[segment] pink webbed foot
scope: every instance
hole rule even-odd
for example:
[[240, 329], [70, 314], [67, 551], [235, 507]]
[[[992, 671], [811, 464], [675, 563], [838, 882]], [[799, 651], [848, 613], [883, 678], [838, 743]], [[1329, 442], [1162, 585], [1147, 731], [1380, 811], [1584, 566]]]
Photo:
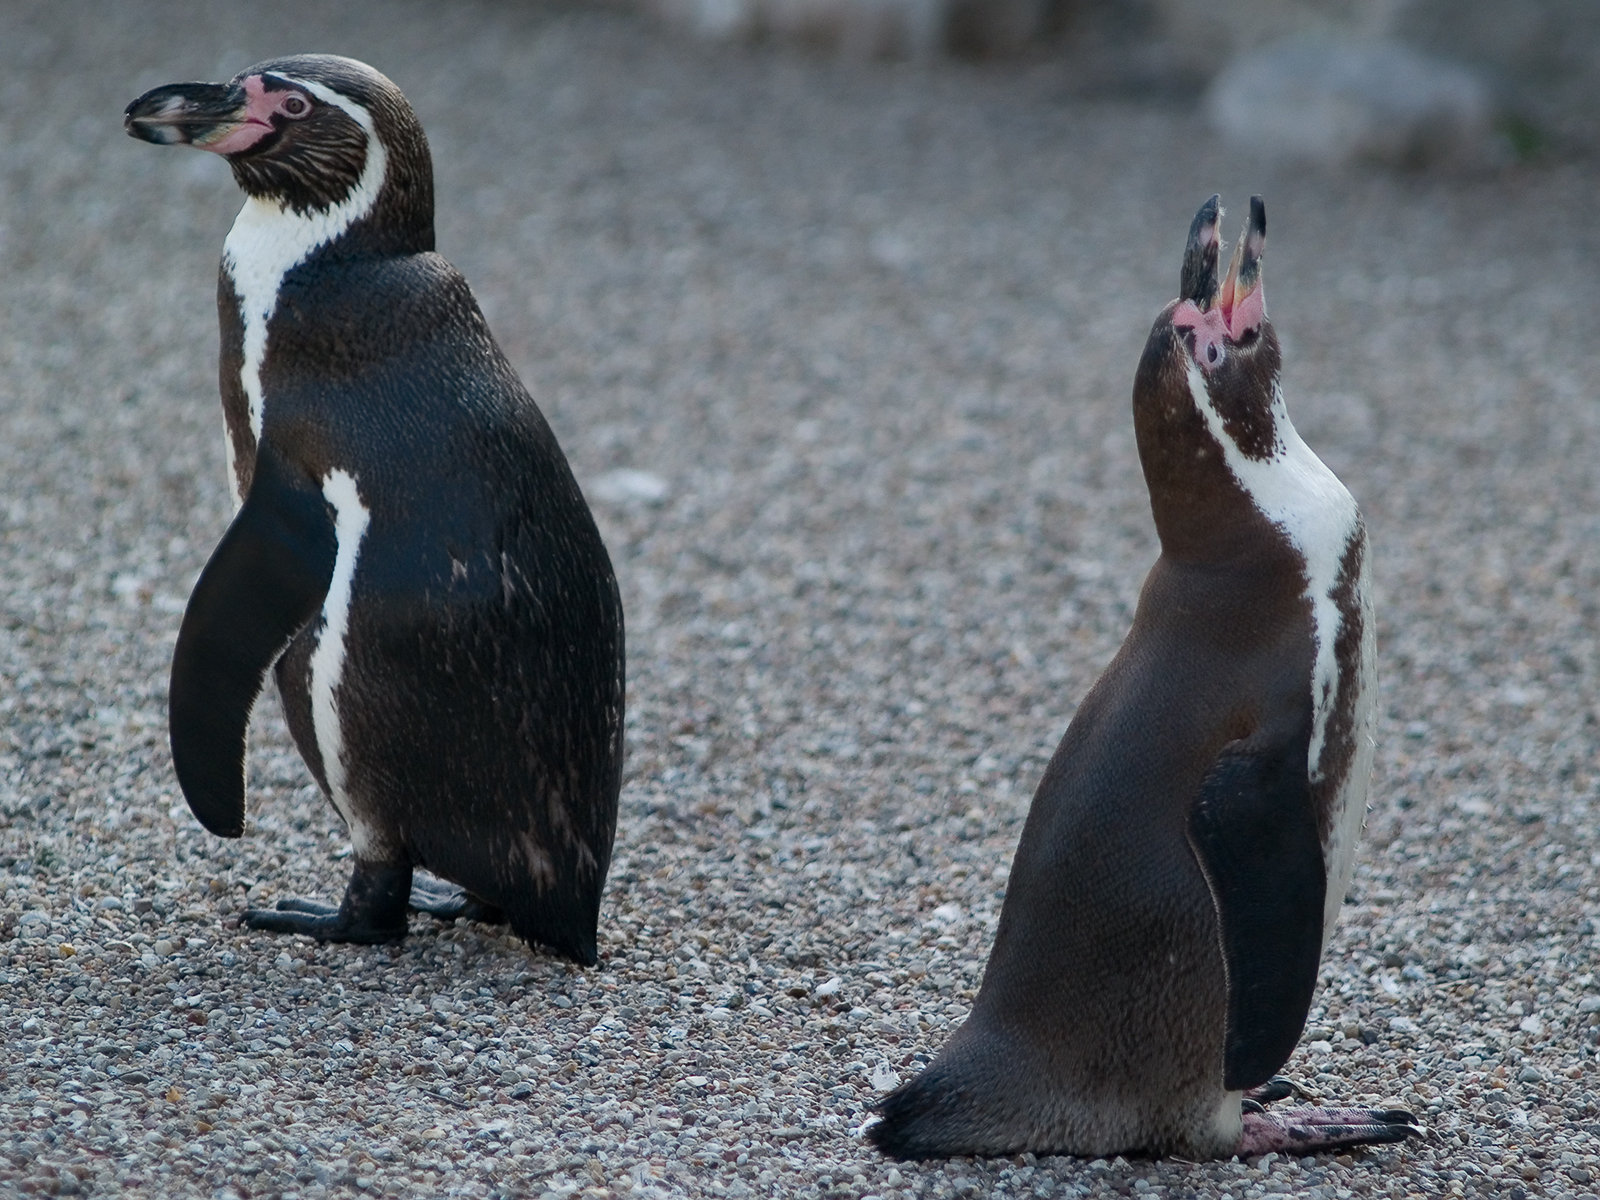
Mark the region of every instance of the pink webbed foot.
[[1403, 1109], [1389, 1109], [1296, 1107], [1269, 1113], [1255, 1100], [1244, 1101], [1243, 1128], [1238, 1154], [1247, 1157], [1271, 1152], [1299, 1156], [1360, 1145], [1394, 1143], [1423, 1134], [1413, 1114]]

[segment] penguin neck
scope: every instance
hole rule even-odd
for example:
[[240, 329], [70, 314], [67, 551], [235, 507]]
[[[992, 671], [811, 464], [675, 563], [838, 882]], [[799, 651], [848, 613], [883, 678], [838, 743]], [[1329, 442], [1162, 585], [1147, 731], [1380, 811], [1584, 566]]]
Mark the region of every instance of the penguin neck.
[[1186, 404], [1170, 406], [1135, 405], [1136, 442], [1149, 494], [1152, 515], [1165, 559], [1196, 564], [1229, 564], [1289, 549], [1230, 466], [1227, 453], [1195, 407]]
[[[390, 155], [381, 139], [372, 134], [362, 174], [345, 198], [335, 205], [300, 213], [274, 197], [248, 196], [224, 244], [223, 268], [237, 297], [242, 346], [240, 381], [247, 403], [250, 444], [260, 444], [265, 406], [261, 375], [269, 329], [284, 279], [292, 271], [315, 263], [428, 252], [434, 248], [431, 171], [424, 144], [419, 159], [414, 146], [404, 145], [398, 159]], [[241, 486], [235, 470], [234, 487]]]

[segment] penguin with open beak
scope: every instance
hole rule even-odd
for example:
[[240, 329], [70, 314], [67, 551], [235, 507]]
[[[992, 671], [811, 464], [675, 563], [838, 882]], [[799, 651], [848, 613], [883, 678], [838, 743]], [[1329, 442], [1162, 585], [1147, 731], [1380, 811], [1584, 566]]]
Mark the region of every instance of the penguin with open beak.
[[1299, 1154], [1418, 1135], [1413, 1114], [1398, 1110], [1266, 1107], [1293, 1090], [1274, 1075], [1296, 1047], [1353, 867], [1373, 759], [1375, 644], [1366, 530], [1354, 499], [1292, 427], [1280, 384], [1281, 351], [1262, 298], [1265, 207], [1257, 196], [1225, 277], [1218, 278], [1220, 197], [1210, 198], [1193, 219], [1177, 296], [1157, 315], [1135, 375], [1132, 415], [1160, 547], [1123, 646], [1080, 705], [1038, 787], [1019, 843], [991, 957], [970, 1017], [923, 1073], [886, 1097], [867, 1136], [887, 1153], [906, 1158], [1029, 1152], [1100, 1156], [1122, 1152], [1207, 1158], [1278, 1151]]

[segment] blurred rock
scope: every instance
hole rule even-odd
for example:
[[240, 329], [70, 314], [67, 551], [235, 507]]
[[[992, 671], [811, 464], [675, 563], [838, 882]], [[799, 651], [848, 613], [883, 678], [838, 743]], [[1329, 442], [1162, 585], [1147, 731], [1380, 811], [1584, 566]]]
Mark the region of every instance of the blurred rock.
[[1043, 50], [1061, 57], [1076, 91], [1194, 95], [1245, 56], [1295, 36], [1315, 36], [1365, 43], [1398, 44], [1472, 71], [1489, 93], [1507, 145], [1521, 156], [1553, 143], [1579, 151], [1600, 142], [1600, 4], [1592, 0], [1225, 0], [632, 0], [671, 25], [711, 39], [790, 42], [856, 57], [898, 58], [943, 55], [994, 59]]
[[636, 469], [618, 468], [601, 474], [592, 481], [588, 492], [596, 501], [608, 504], [642, 503], [652, 505], [663, 503], [670, 493], [670, 486], [665, 479], [653, 473]]
[[1394, 35], [1475, 67], [1489, 79], [1512, 122], [1506, 129], [1524, 153], [1536, 151], [1547, 140], [1590, 151], [1600, 140], [1600, 5], [1591, 0], [1517, 0], [1516, 4], [1489, 0], [1409, 0], [1395, 11]]
[[1069, 5], [1065, 0], [641, 0], [642, 4], [663, 19], [698, 36], [716, 39], [780, 40], [863, 58], [916, 58], [948, 53], [969, 57], [987, 57], [1014, 53], [1037, 41], [1056, 24]]
[[1301, 35], [1270, 44], [1233, 60], [1212, 83], [1204, 100], [1210, 120], [1223, 135], [1243, 148], [1331, 163], [1365, 160], [1400, 166], [1478, 163], [1489, 160], [1495, 147], [1491, 90], [1479, 76], [1463, 66], [1432, 58], [1393, 41], [1362, 41], [1329, 35]]

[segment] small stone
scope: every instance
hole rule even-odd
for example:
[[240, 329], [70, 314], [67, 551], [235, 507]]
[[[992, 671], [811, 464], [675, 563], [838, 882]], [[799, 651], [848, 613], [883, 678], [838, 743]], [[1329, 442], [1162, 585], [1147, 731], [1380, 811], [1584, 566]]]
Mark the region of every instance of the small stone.
[[1537, 1083], [1544, 1081], [1544, 1076], [1537, 1067], [1529, 1066], [1525, 1066], [1519, 1072], [1517, 1078], [1520, 1083]]

